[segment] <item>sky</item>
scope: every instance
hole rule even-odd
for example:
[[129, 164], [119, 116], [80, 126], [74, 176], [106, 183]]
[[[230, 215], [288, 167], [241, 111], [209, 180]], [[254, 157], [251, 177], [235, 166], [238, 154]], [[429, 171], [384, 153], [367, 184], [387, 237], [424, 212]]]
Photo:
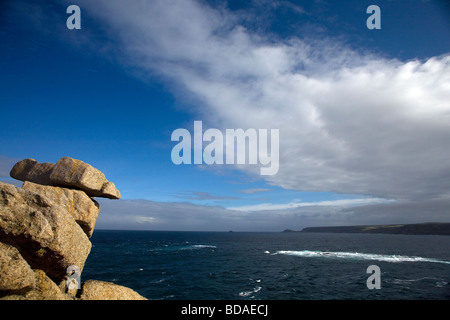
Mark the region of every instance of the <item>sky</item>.
[[[26, 158], [55, 163], [64, 156], [82, 160], [101, 170], [123, 195], [121, 200], [98, 199], [101, 209], [96, 228], [104, 229], [220, 231], [278, 231], [316, 226], [435, 222], [450, 222], [450, 6], [447, 1], [431, 0], [396, 1], [384, 0], [309, 1], [227, 0], [98, 0], [46, 1], [17, 0], [0, 2], [0, 180], [22, 186], [8, 176], [15, 162]], [[194, 121], [202, 121], [203, 130], [216, 129], [225, 135], [227, 129], [279, 129], [279, 168], [275, 175], [260, 175], [261, 164], [174, 164], [170, 154], [178, 142], [171, 139], [172, 132], [181, 127], [194, 135]], [[369, 29], [366, 22], [373, 14], [365, 12], [370, 5], [378, 5], [381, 29]], [[71, 4], [80, 7], [80, 29], [68, 29], [67, 22], [74, 13], [65, 11]]]

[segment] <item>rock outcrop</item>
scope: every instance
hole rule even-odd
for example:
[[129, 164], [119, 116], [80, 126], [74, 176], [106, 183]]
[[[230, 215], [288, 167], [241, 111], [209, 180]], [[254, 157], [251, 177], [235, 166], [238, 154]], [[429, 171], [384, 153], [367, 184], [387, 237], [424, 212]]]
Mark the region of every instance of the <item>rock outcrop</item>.
[[49, 163], [40, 163], [33, 159], [25, 159], [15, 164], [10, 174], [13, 178], [24, 181], [22, 189], [0, 181], [0, 299], [29, 299], [73, 300], [112, 299], [116, 300], [145, 299], [133, 290], [114, 284], [100, 281], [90, 280], [80, 285], [70, 286], [68, 279], [74, 280], [70, 272], [77, 270], [81, 273], [91, 249], [90, 237], [92, 236], [100, 209], [98, 202], [92, 197], [104, 197], [112, 199], [120, 199], [120, 193], [112, 182], [108, 181], [103, 173], [80, 160], [64, 157], [55, 164]]
[[108, 282], [93, 280], [89, 280], [84, 283], [82, 292], [80, 296], [82, 300], [146, 300], [134, 291], [126, 287], [118, 285]]
[[100, 209], [98, 202], [91, 198], [83, 191], [65, 188], [41, 185], [26, 181], [21, 188], [44, 196], [55, 204], [61, 206], [65, 212], [69, 213], [81, 227], [88, 237], [91, 237], [94, 230], [95, 225]]
[[61, 187], [76, 188], [84, 191], [88, 196], [95, 197], [104, 197], [112, 199], [120, 199], [121, 195], [113, 183], [108, 181], [103, 173], [85, 162], [67, 157], [62, 157], [56, 164], [46, 163], [40, 163], [33, 159], [25, 159], [15, 164], [10, 173], [11, 178], [23, 181], [28, 181], [43, 185], [56, 186]]

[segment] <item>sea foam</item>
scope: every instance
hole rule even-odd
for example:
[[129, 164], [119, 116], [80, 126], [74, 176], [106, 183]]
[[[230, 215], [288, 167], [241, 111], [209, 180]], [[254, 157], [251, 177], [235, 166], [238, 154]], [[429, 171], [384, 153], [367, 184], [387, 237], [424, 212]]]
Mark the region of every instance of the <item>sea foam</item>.
[[394, 263], [407, 262], [430, 262], [435, 263], [450, 264], [450, 261], [421, 257], [413, 256], [395, 255], [373, 254], [369, 253], [349, 252], [316, 251], [305, 250], [299, 251], [285, 250], [281, 250], [274, 253], [277, 254], [295, 256], [303, 257], [326, 258], [350, 259], [359, 260], [372, 260], [388, 262]]
[[211, 248], [218, 248], [214, 245], [209, 245], [199, 244], [197, 245], [192, 245], [187, 248], [188, 249], [196, 249]]
[[254, 294], [258, 293], [262, 288], [263, 287], [257, 286], [252, 289], [254, 290], [248, 291], [243, 291], [239, 293], [239, 296], [244, 297], [248, 297], [253, 295]]

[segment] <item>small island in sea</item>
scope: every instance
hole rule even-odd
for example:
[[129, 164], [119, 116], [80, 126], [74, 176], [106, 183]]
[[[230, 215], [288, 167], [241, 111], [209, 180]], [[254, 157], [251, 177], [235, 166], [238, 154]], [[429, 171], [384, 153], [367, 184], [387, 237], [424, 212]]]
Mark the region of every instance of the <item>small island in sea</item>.
[[428, 223], [404, 224], [378, 225], [368, 225], [346, 226], [334, 226], [312, 227], [303, 228], [301, 231], [297, 231], [289, 229], [284, 230], [283, 232], [327, 233], [360, 233], [397, 234], [420, 235], [450, 235], [450, 223], [426, 222]]

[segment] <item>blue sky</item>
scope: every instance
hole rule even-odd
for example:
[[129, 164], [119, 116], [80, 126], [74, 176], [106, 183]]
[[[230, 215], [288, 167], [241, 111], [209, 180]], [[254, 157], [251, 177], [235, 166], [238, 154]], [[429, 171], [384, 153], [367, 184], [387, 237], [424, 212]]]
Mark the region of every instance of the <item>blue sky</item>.
[[[8, 171], [16, 161], [31, 157], [41, 162], [55, 162], [64, 155], [80, 159], [103, 171], [122, 193], [120, 201], [101, 201], [102, 208], [97, 227], [158, 230], [278, 231], [286, 228], [297, 229], [313, 225], [336, 225], [438, 221], [450, 221], [448, 213], [450, 178], [449, 148], [450, 134], [450, 6], [444, 1], [265, 1], [193, 1], [36, 1], [17, 0], [0, 4], [0, 103], [2, 110], [0, 142], [0, 178], [9, 183]], [[254, 166], [209, 165], [173, 165], [170, 155], [175, 144], [169, 137], [176, 128], [185, 128], [192, 132], [194, 119], [203, 121], [204, 129], [275, 128], [280, 130], [280, 170], [275, 176], [260, 176]], [[73, 3], [81, 8], [81, 30], [68, 30], [66, 8]], [[381, 30], [368, 30], [366, 8], [373, 3], [381, 8]]]

